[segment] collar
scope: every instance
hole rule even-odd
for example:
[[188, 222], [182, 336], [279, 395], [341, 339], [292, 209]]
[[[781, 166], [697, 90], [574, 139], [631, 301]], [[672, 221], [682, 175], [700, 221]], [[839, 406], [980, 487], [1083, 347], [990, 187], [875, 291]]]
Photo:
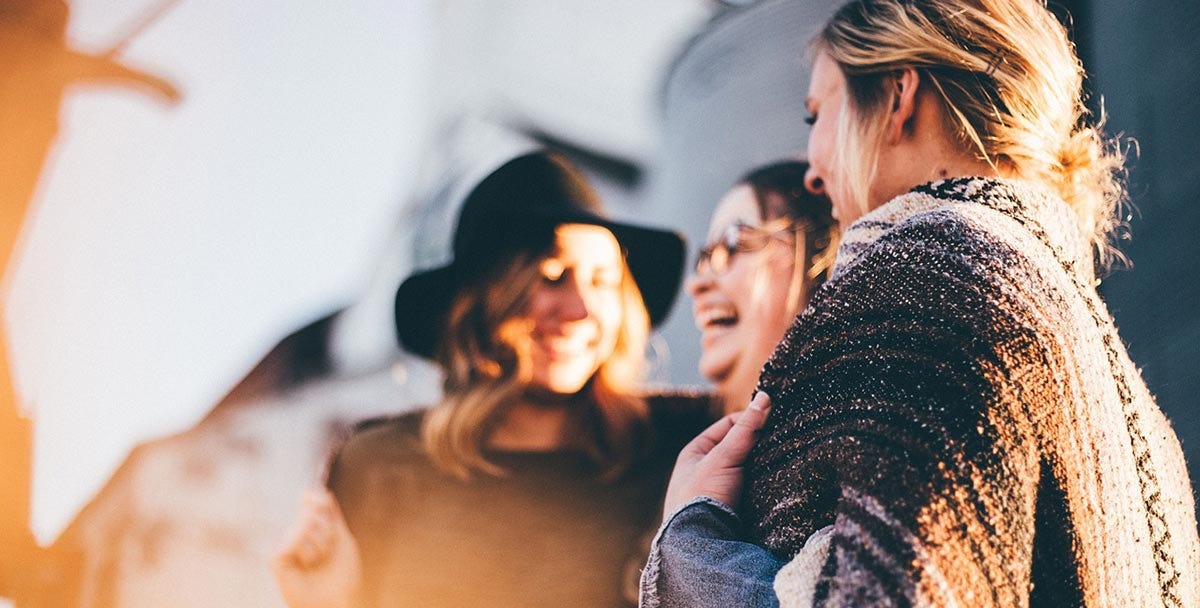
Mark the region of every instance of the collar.
[[986, 208], [1009, 217], [1052, 251], [1055, 258], [1070, 272], [1090, 282], [1094, 281], [1094, 265], [1090, 240], [1084, 236], [1075, 213], [1064, 201], [1047, 188], [1032, 182], [990, 177], [958, 177], [923, 184], [862, 216], [848, 227], [842, 236], [832, 277], [836, 277], [850, 267], [885, 233], [904, 222], [936, 212], [969, 213]]

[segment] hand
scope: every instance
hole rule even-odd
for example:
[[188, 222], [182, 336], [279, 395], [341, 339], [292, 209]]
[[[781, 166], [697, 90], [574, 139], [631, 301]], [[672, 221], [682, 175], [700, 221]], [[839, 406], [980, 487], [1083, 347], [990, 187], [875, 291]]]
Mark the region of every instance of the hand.
[[272, 569], [286, 604], [291, 608], [342, 608], [351, 606], [361, 575], [361, 567], [358, 549], [335, 498], [328, 490], [322, 488], [307, 492], [303, 498], [300, 515], [284, 546], [278, 553], [272, 563]]
[[682, 505], [699, 496], [711, 497], [731, 507], [736, 507], [740, 497], [743, 473], [742, 466], [759, 430], [763, 425], [770, 407], [770, 397], [759, 391], [745, 410], [727, 415], [709, 427], [684, 447], [679, 455], [668, 487], [664, 509], [664, 518], [671, 515]]

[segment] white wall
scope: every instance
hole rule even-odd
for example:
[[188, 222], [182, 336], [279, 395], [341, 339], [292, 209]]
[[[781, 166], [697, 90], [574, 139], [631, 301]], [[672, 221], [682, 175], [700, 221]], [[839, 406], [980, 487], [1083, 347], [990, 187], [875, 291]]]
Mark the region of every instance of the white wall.
[[[212, 0], [180, 3], [132, 44], [124, 58], [172, 79], [185, 93], [182, 105], [167, 108], [136, 92], [81, 87], [62, 105], [63, 133], [45, 170], [36, 214], [27, 221], [24, 254], [17, 264], [5, 313], [11, 329], [15, 374], [26, 404], [36, 415], [33, 525], [41, 541], [50, 541], [137, 441], [183, 429], [195, 422], [279, 337], [315, 316], [355, 298], [396, 217], [396, 207], [417, 164], [430, 113], [428, 91], [431, 7], [425, 2], [286, 3]], [[149, 4], [142, 1], [78, 0], [72, 4], [71, 38], [77, 47], [102, 48]]]

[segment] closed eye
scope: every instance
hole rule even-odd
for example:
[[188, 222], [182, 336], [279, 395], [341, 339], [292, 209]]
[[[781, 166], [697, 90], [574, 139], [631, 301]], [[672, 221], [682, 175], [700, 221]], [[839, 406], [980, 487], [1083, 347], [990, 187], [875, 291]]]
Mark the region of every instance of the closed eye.
[[559, 260], [552, 258], [544, 260], [540, 266], [540, 271], [544, 282], [548, 284], [556, 284], [563, 280], [566, 270], [564, 264]]
[[598, 272], [593, 277], [592, 282], [595, 287], [606, 289], [611, 289], [619, 287], [621, 282], [621, 274], [614, 272]]

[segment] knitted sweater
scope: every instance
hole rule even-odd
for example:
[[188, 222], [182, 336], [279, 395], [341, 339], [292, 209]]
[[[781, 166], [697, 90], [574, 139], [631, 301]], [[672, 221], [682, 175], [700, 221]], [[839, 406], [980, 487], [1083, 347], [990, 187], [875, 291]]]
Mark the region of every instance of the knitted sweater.
[[791, 328], [765, 368], [760, 387], [773, 397], [773, 411], [747, 466], [745, 513], [759, 541], [784, 560], [803, 553], [775, 582], [782, 605], [1049, 606], [1200, 606], [1200, 543], [1192, 494], [1179, 442], [1130, 360], [1096, 288], [1090, 248], [1069, 208], [1057, 198], [1024, 182], [976, 178], [934, 182], [897, 198], [855, 222], [845, 235], [834, 274]]

